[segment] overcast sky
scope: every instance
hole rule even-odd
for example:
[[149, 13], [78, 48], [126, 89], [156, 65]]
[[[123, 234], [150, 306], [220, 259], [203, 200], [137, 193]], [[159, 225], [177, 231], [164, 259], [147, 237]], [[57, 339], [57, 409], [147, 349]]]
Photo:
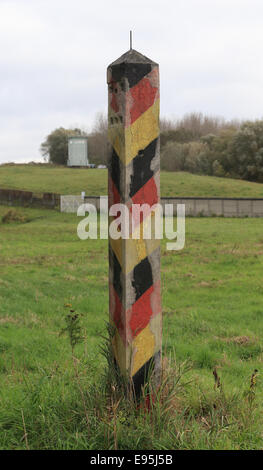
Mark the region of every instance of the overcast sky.
[[129, 49], [129, 29], [134, 31], [133, 47], [160, 64], [161, 81], [161, 116], [166, 117], [180, 117], [191, 111], [197, 111], [230, 119], [235, 118], [254, 119], [263, 117], [263, 0], [136, 0], [130, 1], [114, 0], [0, 0], [0, 162], [41, 160], [39, 147], [49, 132], [60, 126], [68, 127], [79, 126], [91, 129], [96, 113], [107, 110], [106, 66]]

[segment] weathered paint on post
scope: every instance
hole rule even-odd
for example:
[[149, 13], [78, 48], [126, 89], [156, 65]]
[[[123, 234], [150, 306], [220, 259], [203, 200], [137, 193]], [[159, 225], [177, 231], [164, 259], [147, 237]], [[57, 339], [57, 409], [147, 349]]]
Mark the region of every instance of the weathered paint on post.
[[[114, 203], [124, 203], [131, 213], [131, 204], [147, 204], [152, 205], [160, 202], [160, 161], [159, 138], [159, 68], [157, 64], [135, 50], [131, 49], [110, 65], [107, 71], [108, 95], [108, 134], [110, 143], [108, 191], [109, 197], [109, 209]], [[157, 383], [160, 377], [161, 367], [162, 320], [161, 313], [160, 272], [160, 241], [153, 238], [144, 240], [141, 231], [138, 239], [121, 239], [115, 240], [109, 237], [109, 273], [110, 321], [116, 327], [113, 342], [115, 360], [123, 374], [128, 374], [134, 386], [135, 394], [139, 394], [149, 368], [153, 368]], [[151, 214], [148, 210], [138, 221], [139, 228]], [[110, 216], [109, 224], [113, 221]]]

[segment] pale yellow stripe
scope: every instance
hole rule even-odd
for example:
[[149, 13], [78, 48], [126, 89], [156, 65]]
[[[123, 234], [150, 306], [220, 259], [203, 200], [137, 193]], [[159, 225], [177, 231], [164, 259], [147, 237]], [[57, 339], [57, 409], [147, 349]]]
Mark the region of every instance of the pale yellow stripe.
[[[115, 332], [112, 341], [114, 356], [122, 373], [127, 373], [130, 377], [134, 376], [139, 369], [161, 349], [161, 328], [162, 318], [160, 313], [152, 319], [144, 330], [139, 333], [131, 344], [125, 345], [116, 327]], [[111, 324], [115, 327], [114, 323]]]
[[134, 340], [132, 344], [132, 366], [131, 375], [134, 376], [139, 369], [158, 352], [161, 348], [161, 314], [159, 314], [154, 317], [143, 331], [139, 333]]
[[134, 157], [138, 154], [139, 150], [143, 150], [152, 141], [159, 136], [159, 112], [160, 102], [158, 98], [154, 104], [137, 119], [131, 126], [124, 128], [122, 124], [116, 124], [108, 127], [108, 138], [122, 162], [126, 165], [128, 165]]
[[125, 129], [125, 138], [126, 150], [123, 162], [127, 166], [133, 158], [138, 154], [139, 150], [142, 150], [148, 145], [156, 138], [159, 136], [159, 110], [160, 102], [158, 98], [155, 103], [136, 120], [132, 125]]
[[[124, 274], [126, 275], [131, 272], [138, 263], [148, 256], [155, 250], [160, 246], [160, 240], [154, 238], [155, 234], [154, 213], [152, 213], [135, 229], [134, 233], [140, 232], [141, 238], [139, 239], [135, 239], [131, 238], [127, 240], [121, 239], [115, 240], [109, 237], [110, 241], [110, 245], [116, 256]], [[147, 222], [148, 219], [151, 220], [151, 239], [143, 239], [143, 224]], [[115, 219], [110, 216], [109, 220], [109, 224]]]
[[[122, 160], [124, 159], [125, 145], [125, 133], [123, 124], [119, 122], [118, 124], [112, 124], [114, 125], [109, 124], [108, 131], [108, 138], [110, 142], [120, 159]], [[111, 113], [109, 115], [109, 120], [112, 115], [114, 119], [114, 114], [112, 110], [111, 109]]]
[[[136, 265], [140, 263], [145, 257], [149, 255], [158, 248], [160, 244], [160, 240], [135, 240], [131, 239], [127, 240], [121, 240], [123, 239], [116, 240], [110, 239], [110, 243], [111, 247], [115, 254], [121, 266], [123, 273], [126, 275], [133, 270]], [[121, 250], [125, 250], [125, 259], [123, 256], [123, 251]]]
[[116, 328], [114, 336], [112, 340], [112, 344], [113, 348], [114, 356], [122, 373], [129, 373], [131, 365], [131, 344], [126, 347], [117, 329]]

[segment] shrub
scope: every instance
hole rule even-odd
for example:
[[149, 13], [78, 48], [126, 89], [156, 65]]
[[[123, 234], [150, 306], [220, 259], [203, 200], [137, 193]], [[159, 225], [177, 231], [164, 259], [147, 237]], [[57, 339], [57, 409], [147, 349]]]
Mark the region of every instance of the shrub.
[[7, 213], [3, 215], [2, 219], [2, 223], [6, 223], [6, 224], [14, 222], [20, 223], [24, 223], [28, 222], [28, 218], [25, 216], [20, 214], [16, 211], [12, 209], [7, 212]]

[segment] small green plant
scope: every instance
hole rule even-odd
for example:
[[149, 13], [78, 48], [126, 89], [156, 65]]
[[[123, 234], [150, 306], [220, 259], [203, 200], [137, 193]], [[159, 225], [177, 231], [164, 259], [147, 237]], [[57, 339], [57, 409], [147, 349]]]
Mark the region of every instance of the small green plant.
[[60, 334], [67, 334], [69, 338], [71, 349], [72, 355], [72, 359], [75, 375], [76, 380], [81, 397], [84, 412], [86, 421], [89, 427], [89, 417], [87, 407], [86, 394], [83, 389], [81, 382], [79, 370], [79, 362], [74, 354], [74, 350], [77, 345], [83, 342], [85, 338], [82, 332], [82, 327], [80, 317], [80, 315], [73, 310], [71, 304], [66, 304], [64, 308], [70, 308], [70, 313], [66, 315], [65, 319], [66, 323], [66, 327], [61, 330]]
[[220, 389], [218, 390], [222, 391], [222, 384], [220, 378], [218, 374], [218, 366], [215, 366], [213, 370], [213, 374], [215, 382], [214, 386], [214, 390]]
[[[84, 339], [85, 338], [82, 333], [82, 328], [80, 314], [76, 313], [75, 310], [71, 309], [70, 310], [70, 313], [66, 315], [65, 319], [66, 323], [66, 327], [61, 330], [60, 335], [65, 334], [67, 334], [69, 338], [70, 343], [72, 352], [72, 354], [74, 353], [74, 349], [76, 345], [81, 343]], [[71, 304], [66, 304], [65, 306], [66, 308], [70, 308]]]
[[250, 381], [250, 385], [248, 390], [244, 394], [248, 401], [249, 407], [252, 412], [253, 405], [256, 397], [256, 395], [257, 379], [259, 374], [257, 369], [255, 369], [251, 376]]

